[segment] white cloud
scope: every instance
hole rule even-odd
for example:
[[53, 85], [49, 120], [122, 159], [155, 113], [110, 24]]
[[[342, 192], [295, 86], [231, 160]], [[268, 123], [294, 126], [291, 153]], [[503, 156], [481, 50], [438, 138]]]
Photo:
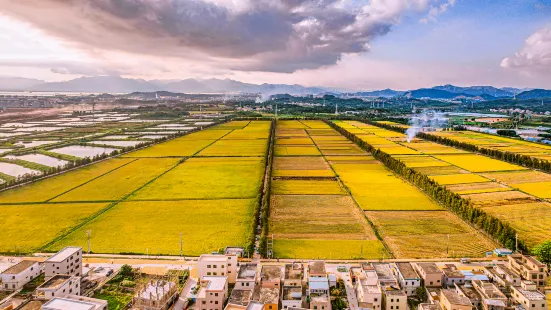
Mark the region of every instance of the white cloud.
[[454, 6], [456, 1], [457, 0], [447, 0], [449, 1], [439, 4], [435, 5], [431, 5], [431, 7], [427, 15], [423, 18], [418, 21], [421, 23], [426, 24], [430, 22], [435, 22], [438, 20], [438, 16], [448, 11], [449, 8]]
[[545, 74], [551, 76], [551, 25], [540, 29], [530, 36], [525, 42], [523, 47], [517, 52], [513, 56], [503, 59], [500, 66], [507, 68], [517, 69], [526, 73]]

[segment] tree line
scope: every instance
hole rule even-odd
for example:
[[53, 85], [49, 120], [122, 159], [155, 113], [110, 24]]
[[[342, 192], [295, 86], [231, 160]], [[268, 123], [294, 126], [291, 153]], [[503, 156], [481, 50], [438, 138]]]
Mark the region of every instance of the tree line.
[[[383, 163], [390, 169], [418, 187], [441, 204], [464, 220], [469, 222], [477, 228], [482, 230], [508, 248], [515, 248], [516, 231], [508, 224], [474, 206], [471, 201], [463, 198], [459, 195], [449, 190], [428, 177], [408, 167], [402, 162], [394, 158], [390, 155], [371, 145], [332, 122], [326, 122], [333, 128], [365, 150], [371, 153], [375, 158]], [[522, 240], [518, 240], [518, 251], [524, 251], [527, 249], [525, 244]], [[405, 129], [399, 128], [401, 132]]]

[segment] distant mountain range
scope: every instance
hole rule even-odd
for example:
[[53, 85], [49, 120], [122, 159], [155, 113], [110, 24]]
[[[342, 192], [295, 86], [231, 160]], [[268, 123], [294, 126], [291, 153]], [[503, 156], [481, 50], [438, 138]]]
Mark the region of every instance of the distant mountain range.
[[504, 98], [533, 99], [551, 97], [551, 90], [536, 89], [498, 88], [491, 86], [479, 86], [463, 87], [451, 85], [436, 86], [431, 88], [424, 88], [406, 91], [388, 89], [372, 91], [346, 92], [340, 92], [333, 89], [318, 87], [307, 87], [295, 84], [252, 84], [229, 79], [196, 79], [174, 80], [154, 80], [132, 79], [115, 76], [97, 76], [95, 77], [84, 77], [62, 82], [48, 82], [40, 80], [12, 77], [0, 77], [0, 91], [25, 91], [115, 93], [149, 92], [164, 91], [184, 93], [257, 93], [265, 95], [284, 94], [300, 95], [313, 94], [341, 94], [348, 97], [383, 97], [387, 98], [400, 97], [423, 99], [448, 99], [475, 98], [483, 100], [490, 100]]

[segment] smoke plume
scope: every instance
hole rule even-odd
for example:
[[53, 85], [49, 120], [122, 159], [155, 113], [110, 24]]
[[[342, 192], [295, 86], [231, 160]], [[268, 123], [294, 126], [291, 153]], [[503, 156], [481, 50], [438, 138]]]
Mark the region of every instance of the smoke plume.
[[407, 143], [411, 142], [420, 131], [432, 131], [440, 128], [444, 128], [447, 124], [449, 119], [443, 113], [432, 110], [424, 110], [421, 112], [413, 115], [409, 122], [410, 126], [406, 131], [407, 139]]

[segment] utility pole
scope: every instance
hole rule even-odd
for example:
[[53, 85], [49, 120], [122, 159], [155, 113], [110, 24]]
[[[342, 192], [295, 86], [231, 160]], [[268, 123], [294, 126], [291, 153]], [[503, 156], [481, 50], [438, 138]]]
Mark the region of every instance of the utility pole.
[[518, 233], [516, 233], [515, 236], [515, 250], [518, 254]]
[[183, 234], [184, 233], [180, 232], [180, 255], [182, 258], [183, 254]]
[[335, 106], [335, 115], [338, 115], [338, 103], [336, 103]]
[[448, 234], [447, 237], [447, 242], [446, 249], [447, 255], [449, 258], [449, 248], [450, 234]]
[[91, 230], [87, 230], [86, 233], [87, 238], [88, 250], [88, 254], [92, 253], [91, 252]]

